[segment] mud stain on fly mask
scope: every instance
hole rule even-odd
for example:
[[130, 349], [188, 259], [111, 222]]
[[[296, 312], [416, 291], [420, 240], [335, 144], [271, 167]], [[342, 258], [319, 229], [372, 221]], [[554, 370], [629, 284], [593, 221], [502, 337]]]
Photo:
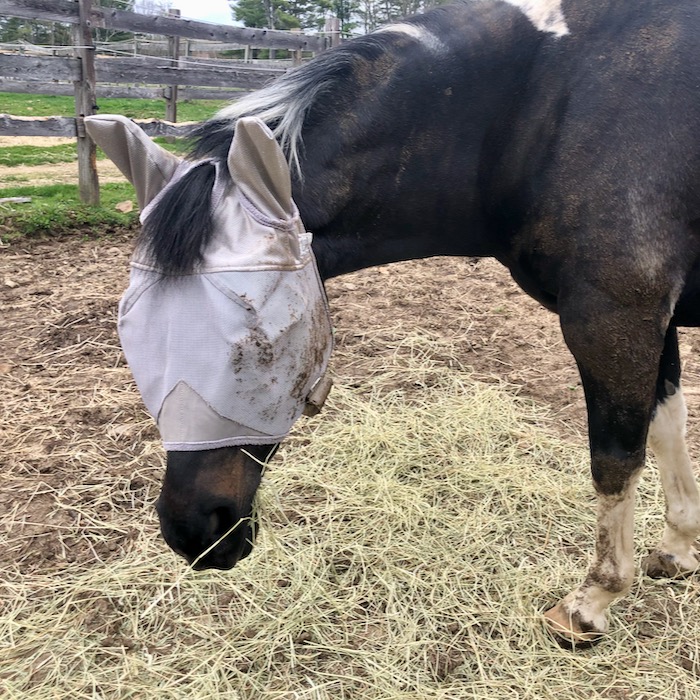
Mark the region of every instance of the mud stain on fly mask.
[[302, 369], [292, 388], [292, 396], [298, 401], [304, 401], [309, 388], [309, 383], [315, 368], [323, 365], [325, 351], [328, 344], [327, 334], [328, 330], [327, 310], [324, 299], [319, 299], [311, 312], [310, 327], [312, 331], [312, 340], [303, 355], [301, 365]]
[[268, 336], [259, 328], [253, 328], [250, 333], [249, 337], [250, 341], [255, 348], [254, 353], [255, 358], [258, 364], [262, 366], [269, 366], [273, 364], [274, 356], [273, 347], [269, 340]]
[[260, 328], [253, 328], [245, 338], [239, 342], [232, 344], [229, 356], [229, 361], [233, 368], [234, 373], [238, 374], [252, 361], [259, 366], [264, 367], [269, 367], [273, 364], [274, 358], [274, 352], [272, 344], [266, 334]]

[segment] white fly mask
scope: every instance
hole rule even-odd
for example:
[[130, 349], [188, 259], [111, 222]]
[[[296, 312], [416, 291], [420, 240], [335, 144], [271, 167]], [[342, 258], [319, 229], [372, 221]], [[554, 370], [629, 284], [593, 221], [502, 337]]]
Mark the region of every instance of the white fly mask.
[[[321, 405], [331, 385], [323, 378], [332, 349], [332, 333], [326, 298], [311, 248], [311, 234], [305, 231], [292, 197], [288, 162], [268, 128], [259, 119], [249, 118], [238, 121], [226, 164], [208, 160], [217, 168], [211, 203], [214, 231], [201, 262], [190, 275], [164, 276], [138, 248], [132, 261], [130, 284], [119, 306], [119, 333], [124, 352], [148, 410], [156, 418], [165, 449], [180, 451], [213, 449], [227, 446], [277, 443], [283, 439], [306, 408]], [[161, 193], [200, 163], [186, 163], [154, 144], [137, 125], [122, 116], [86, 117], [87, 132], [135, 186], [144, 222]]]

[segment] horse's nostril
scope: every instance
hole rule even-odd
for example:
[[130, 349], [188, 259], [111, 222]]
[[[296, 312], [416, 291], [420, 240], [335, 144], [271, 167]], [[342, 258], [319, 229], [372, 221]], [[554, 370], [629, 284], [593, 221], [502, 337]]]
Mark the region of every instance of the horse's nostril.
[[230, 569], [241, 559], [249, 555], [252, 550], [255, 531], [251, 516], [243, 518], [239, 517], [237, 509], [232, 506], [221, 506], [210, 511], [207, 517], [208, 531], [208, 546], [196, 556], [186, 557], [195, 570], [203, 570], [212, 568], [221, 569]]
[[234, 508], [223, 506], [213, 510], [210, 514], [209, 521], [210, 532], [213, 538], [217, 539], [232, 530], [238, 521]]
[[219, 533], [219, 527], [221, 519], [219, 509], [212, 511], [209, 517], [209, 531], [213, 534]]

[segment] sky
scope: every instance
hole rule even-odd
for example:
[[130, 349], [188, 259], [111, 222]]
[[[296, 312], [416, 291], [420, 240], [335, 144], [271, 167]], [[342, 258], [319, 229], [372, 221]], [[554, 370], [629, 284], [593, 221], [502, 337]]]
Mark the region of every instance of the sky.
[[175, 9], [180, 9], [182, 17], [221, 24], [233, 24], [230, 8], [227, 0], [172, 0], [172, 7]]

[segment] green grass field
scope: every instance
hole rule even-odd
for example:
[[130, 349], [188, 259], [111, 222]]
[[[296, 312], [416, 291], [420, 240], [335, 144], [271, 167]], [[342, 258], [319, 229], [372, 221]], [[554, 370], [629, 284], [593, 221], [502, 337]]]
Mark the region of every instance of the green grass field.
[[[66, 116], [75, 114], [74, 99], [69, 96], [28, 95], [0, 92], [1, 111], [16, 116]], [[165, 100], [157, 100], [126, 98], [98, 98], [99, 113], [107, 114], [116, 113], [132, 118], [165, 118]], [[226, 104], [227, 100], [203, 100], [191, 101], [187, 100], [178, 103], [178, 122], [201, 121], [213, 115], [218, 109]]]
[[79, 200], [78, 185], [25, 186], [11, 187], [0, 189], [0, 198], [13, 197], [32, 197], [31, 203], [0, 203], [0, 239], [7, 241], [19, 237], [55, 236], [76, 233], [93, 236], [107, 235], [118, 229], [135, 225], [139, 212], [122, 213], [114, 207], [120, 202], [134, 199], [133, 189], [129, 183], [111, 183], [102, 185], [100, 189], [101, 199], [100, 206], [94, 207], [82, 204]]
[[[77, 158], [76, 145], [75, 142], [49, 146], [36, 146], [28, 145], [0, 147], [0, 166], [11, 167], [19, 165], [30, 166], [74, 162]], [[182, 140], [173, 141], [166, 137], [157, 137], [152, 139], [168, 151], [183, 154], [188, 150], [186, 141]], [[107, 158], [104, 153], [98, 148], [97, 159]]]
[[[135, 223], [138, 212], [123, 213], [114, 209], [117, 203], [134, 197], [133, 190], [129, 184], [106, 184], [101, 187], [101, 203], [99, 207], [89, 207], [82, 204], [79, 199], [77, 182], [73, 185], [31, 186], [26, 183], [29, 175], [16, 176], [6, 170], [0, 176], [0, 199], [14, 197], [32, 197], [29, 203], [0, 202], [0, 240], [7, 240], [20, 236], [61, 235], [75, 231], [97, 235], [110, 232], [118, 227], [129, 226]], [[74, 162], [77, 158], [76, 144], [72, 142], [55, 145], [11, 145], [0, 148], [0, 168], [51, 165]], [[48, 116], [73, 114], [74, 106], [72, 97], [0, 93], [1, 111], [17, 116]], [[100, 99], [99, 104], [101, 114], [116, 113], [132, 118], [164, 118], [164, 102], [160, 100], [132, 99]], [[184, 101], [178, 104], [178, 122], [201, 121], [213, 115], [227, 101], [219, 100]], [[158, 137], [154, 140], [168, 150], [182, 154], [187, 151], [187, 142]], [[106, 157], [98, 148], [98, 160]]]

